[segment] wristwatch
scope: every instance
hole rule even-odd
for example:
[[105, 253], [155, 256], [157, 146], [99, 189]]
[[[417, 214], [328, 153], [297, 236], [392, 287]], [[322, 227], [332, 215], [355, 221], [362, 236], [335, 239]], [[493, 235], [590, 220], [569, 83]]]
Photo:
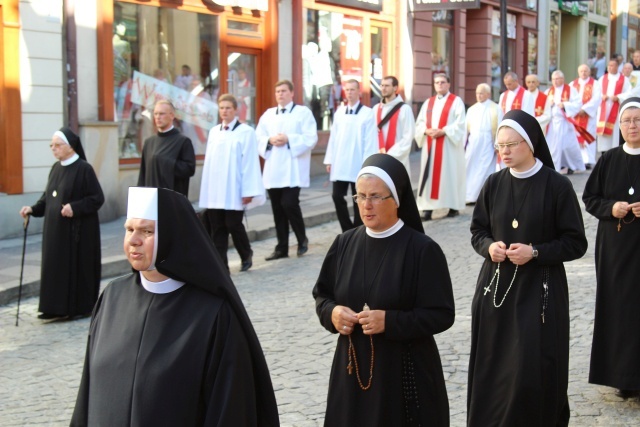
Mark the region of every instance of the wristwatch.
[[533, 246], [532, 247], [532, 255], [533, 259], [537, 259], [539, 254], [537, 249]]

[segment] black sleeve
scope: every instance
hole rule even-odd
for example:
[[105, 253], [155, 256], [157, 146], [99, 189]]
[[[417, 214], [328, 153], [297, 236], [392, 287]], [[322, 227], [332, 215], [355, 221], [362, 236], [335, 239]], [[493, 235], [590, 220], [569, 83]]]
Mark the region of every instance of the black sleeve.
[[176, 177], [183, 178], [187, 178], [191, 177], [195, 174], [196, 164], [194, 149], [190, 139], [188, 138], [184, 138], [180, 152], [174, 166], [174, 172]]
[[607, 199], [604, 194], [605, 173], [608, 169], [607, 165], [609, 156], [605, 153], [597, 162], [588, 179], [583, 192], [583, 200], [585, 204], [586, 211], [600, 220], [606, 220], [615, 219], [612, 215], [612, 207], [618, 201]]
[[316, 302], [316, 312], [323, 327], [333, 334], [339, 332], [335, 329], [331, 320], [332, 311], [338, 305], [335, 300], [334, 292], [336, 281], [336, 272], [337, 268], [338, 250], [340, 235], [334, 241], [327, 254], [323, 263], [319, 276], [312, 292], [312, 294]]

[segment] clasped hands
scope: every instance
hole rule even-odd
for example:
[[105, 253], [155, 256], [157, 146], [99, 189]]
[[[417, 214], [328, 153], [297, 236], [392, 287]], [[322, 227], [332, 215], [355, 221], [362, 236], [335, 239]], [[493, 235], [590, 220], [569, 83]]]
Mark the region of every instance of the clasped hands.
[[430, 128], [425, 130], [425, 135], [429, 136], [433, 138], [438, 138], [442, 136], [445, 136], [446, 134], [444, 130], [435, 128]]
[[368, 310], [357, 313], [345, 306], [338, 305], [333, 309], [331, 317], [332, 322], [336, 330], [341, 334], [346, 335], [350, 335], [354, 330], [355, 325], [360, 324], [365, 335], [371, 335], [385, 332], [385, 316], [386, 312], [383, 310]]
[[621, 219], [627, 215], [631, 210], [635, 217], [640, 217], [640, 202], [636, 202], [631, 204], [623, 201], [619, 201], [614, 204], [612, 208], [612, 216], [616, 218]]
[[286, 145], [288, 143], [288, 139], [287, 135], [282, 133], [279, 133], [269, 138], [269, 143], [273, 146], [278, 147]]
[[530, 245], [519, 243], [513, 243], [507, 248], [505, 242], [499, 241], [491, 244], [489, 248], [489, 253], [493, 262], [503, 262], [507, 258], [514, 264], [519, 265], [523, 265], [533, 259], [533, 250]]

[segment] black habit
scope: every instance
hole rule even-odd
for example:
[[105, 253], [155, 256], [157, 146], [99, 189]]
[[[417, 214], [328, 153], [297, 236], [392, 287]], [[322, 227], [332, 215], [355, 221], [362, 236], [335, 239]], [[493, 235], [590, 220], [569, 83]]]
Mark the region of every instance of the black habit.
[[143, 147], [138, 181], [137, 185], [141, 187], [148, 187], [165, 188], [173, 190], [188, 196], [189, 184], [190, 177], [195, 174], [195, 157], [194, 150], [191, 140], [180, 133], [178, 129], [174, 128], [164, 133], [159, 133], [145, 140]]
[[[44, 313], [66, 316], [82, 315], [90, 313], [98, 297], [101, 272], [101, 244], [98, 211], [104, 202], [104, 195], [93, 168], [82, 157], [65, 167], [58, 161], [52, 167], [44, 193], [32, 208], [32, 216], [44, 218], [39, 311]], [[73, 218], [61, 216], [62, 206], [68, 203], [72, 206]]]
[[[398, 232], [386, 238], [375, 238], [368, 236], [364, 225], [348, 231], [336, 238], [325, 259], [313, 293], [320, 322], [329, 332], [338, 333], [331, 322], [331, 313], [336, 305], [344, 305], [359, 313], [366, 302], [372, 310], [386, 310], [385, 333], [373, 335], [375, 358], [371, 388], [365, 391], [359, 387], [355, 372], [351, 375], [347, 372], [349, 339], [347, 335], [339, 335], [331, 372], [326, 411], [325, 426], [449, 426], [449, 407], [439, 352], [433, 335], [447, 330], [454, 322], [454, 302], [451, 282], [445, 257], [438, 244], [425, 235], [405, 224]], [[359, 324], [351, 335], [357, 356], [357, 365], [364, 384], [368, 383], [371, 352], [369, 337], [364, 334]], [[413, 209], [418, 213], [413, 200]]]
[[277, 406], [268, 368], [258, 339], [238, 293], [227, 271], [187, 198], [173, 191], [158, 188], [157, 255], [155, 265], [161, 274], [186, 284], [166, 294], [148, 292], [143, 286], [138, 271], [109, 283], [96, 305], [91, 323], [83, 373], [71, 425], [76, 426], [275, 426], [279, 425]]
[[[640, 220], [630, 212], [622, 221], [612, 216], [612, 207], [618, 201], [626, 201], [631, 204], [640, 201], [640, 180], [637, 175], [640, 170], [640, 155], [630, 155], [620, 146], [605, 152], [595, 166], [584, 189], [583, 198], [587, 211], [599, 220], [596, 241], [595, 257], [597, 284], [596, 305], [589, 382], [625, 390], [640, 390], [640, 340], [637, 335], [640, 330], [640, 285], [640, 263], [637, 255], [640, 244]], [[628, 190], [633, 186], [635, 194], [629, 195]]]
[[[569, 301], [567, 281], [563, 263], [579, 258], [585, 253], [587, 246], [580, 206], [570, 181], [547, 166], [528, 178], [519, 179], [512, 176], [508, 168], [490, 176], [485, 183], [474, 210], [471, 227], [473, 248], [485, 259], [479, 275], [472, 304], [472, 337], [469, 370], [468, 393], [468, 425], [481, 427], [494, 426], [542, 427], [567, 425], [570, 416], [567, 395], [569, 359]], [[499, 287], [494, 280], [489, 293], [485, 293], [499, 264], [490, 261], [489, 246], [496, 241], [503, 241], [508, 248], [511, 243], [532, 244], [539, 252], [539, 257], [519, 266], [515, 280], [502, 306], [496, 309], [494, 301], [499, 305], [512, 280], [516, 266], [507, 259], [500, 264]], [[544, 324], [541, 316], [543, 309], [543, 273], [548, 270], [548, 304], [544, 310]], [[512, 222], [517, 215], [518, 227], [513, 229]]]

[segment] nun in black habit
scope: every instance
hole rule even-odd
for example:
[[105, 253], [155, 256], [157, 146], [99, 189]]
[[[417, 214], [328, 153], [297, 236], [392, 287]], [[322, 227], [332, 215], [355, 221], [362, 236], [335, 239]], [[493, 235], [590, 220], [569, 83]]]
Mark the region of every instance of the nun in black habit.
[[71, 129], [64, 127], [54, 133], [50, 146], [53, 154], [58, 161], [52, 167], [45, 190], [40, 199], [32, 206], [23, 206], [20, 212], [21, 216], [31, 215], [35, 217], [44, 217], [39, 309], [41, 313], [38, 317], [44, 320], [68, 317], [72, 319], [89, 316], [98, 297], [101, 272], [101, 244], [98, 211], [104, 202], [103, 192], [93, 169], [87, 161], [80, 139]]
[[448, 329], [454, 322], [454, 302], [451, 282], [446, 259], [438, 244], [425, 235], [406, 169], [397, 159], [385, 154], [374, 154], [365, 161], [356, 181], [356, 199], [364, 225], [338, 235], [327, 254], [313, 292], [320, 324], [332, 333], [339, 333], [330, 378], [324, 426], [449, 426], [448, 401], [439, 352], [433, 336]]
[[595, 319], [589, 378], [589, 382], [617, 388], [617, 396], [624, 398], [640, 395], [640, 305], [640, 263], [637, 258], [640, 245], [640, 125], [640, 97], [628, 98], [622, 105], [619, 116], [622, 146], [606, 151], [598, 161], [585, 186], [583, 197], [587, 211], [599, 220], [596, 241], [595, 257], [597, 284]]
[[473, 213], [471, 228], [473, 248], [485, 259], [479, 275], [472, 304], [472, 334], [468, 388], [468, 425], [481, 427], [492, 426], [567, 426], [570, 414], [567, 396], [569, 349], [569, 301], [567, 281], [563, 263], [582, 257], [587, 247], [580, 207], [570, 180], [556, 172], [543, 132], [535, 118], [519, 110], [512, 110], [506, 114], [497, 131], [496, 146], [507, 168], [490, 176], [484, 184]]
[[130, 188], [124, 244], [125, 253], [135, 272], [112, 281], [105, 289], [96, 305], [91, 322], [83, 374], [71, 426], [279, 426], [276, 401], [264, 355], [247, 313], [223, 263], [186, 197], [172, 190], [149, 188]]

